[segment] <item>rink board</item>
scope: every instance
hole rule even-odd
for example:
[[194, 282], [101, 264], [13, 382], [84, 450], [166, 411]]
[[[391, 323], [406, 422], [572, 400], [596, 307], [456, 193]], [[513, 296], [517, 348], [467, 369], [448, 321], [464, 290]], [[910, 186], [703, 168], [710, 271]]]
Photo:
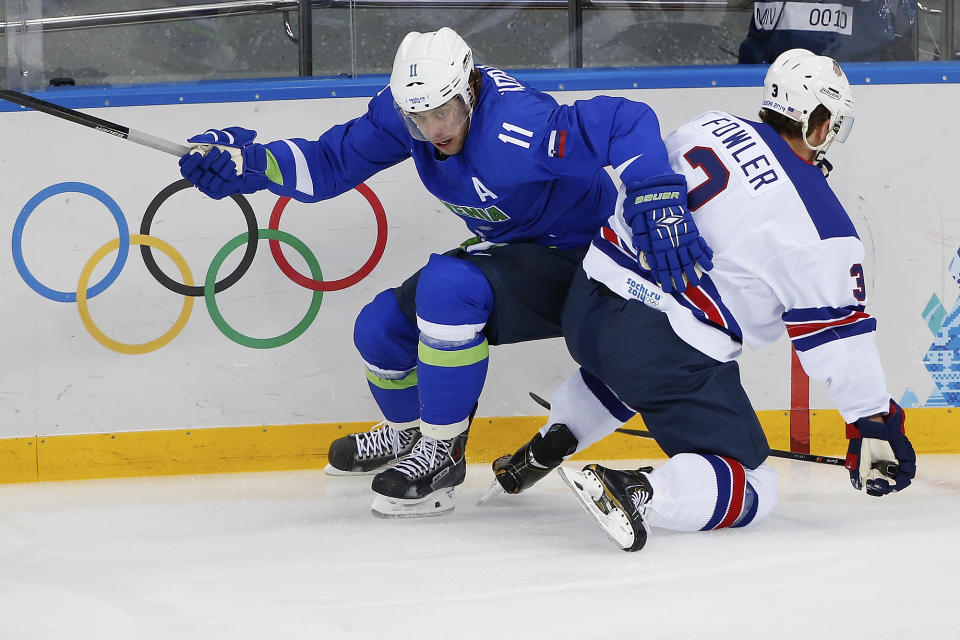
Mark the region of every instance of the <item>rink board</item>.
[[[335, 439], [348, 433], [369, 429], [371, 423], [308, 424], [109, 433], [0, 439], [0, 483], [190, 474], [317, 469], [326, 465], [329, 445]], [[477, 418], [472, 425], [467, 454], [470, 463], [486, 463], [523, 445], [545, 422], [546, 416], [504, 418]], [[907, 410], [907, 430], [918, 454], [954, 453], [960, 449], [960, 419], [952, 408]], [[651, 439], [617, 432], [576, 455], [573, 459], [626, 460], [666, 457]], [[810, 412], [810, 453], [843, 458], [847, 446], [840, 416], [836, 411], [819, 410]], [[790, 450], [789, 412], [763, 411], [759, 414], [772, 449]], [[632, 429], [644, 429], [642, 420], [637, 416], [625, 426]]]
[[[372, 177], [367, 184], [385, 210], [388, 234], [385, 252], [370, 273], [346, 289], [325, 293], [314, 319], [308, 319], [315, 296], [279, 270], [266, 241], [260, 241], [253, 264], [237, 283], [214, 297], [216, 320], [202, 295], [188, 299], [157, 280], [133, 240], [156, 203], [150, 234], [173, 249], [151, 249], [161, 272], [175, 278], [182, 265], [201, 286], [219, 250], [246, 227], [241, 210], [230, 201], [213, 202], [192, 189], [170, 194], [168, 187], [180, 178], [174, 157], [44, 115], [0, 106], [0, 135], [11, 152], [0, 157], [5, 182], [0, 199], [8, 250], [0, 252], [0, 293], [4, 301], [4, 331], [0, 333], [0, 481], [323, 467], [328, 442], [348, 431], [367, 428], [379, 418], [352, 341], [353, 320], [364, 304], [420, 267], [430, 254], [458, 245], [468, 235], [461, 221], [423, 189], [409, 160]], [[960, 452], [953, 408], [960, 404], [960, 349], [953, 338], [960, 330], [957, 279], [960, 275], [960, 186], [950, 162], [960, 131], [960, 63], [910, 65], [847, 64], [857, 99], [856, 128], [847, 143], [830, 149], [835, 170], [830, 180], [864, 241], [869, 312], [878, 318], [878, 344], [892, 396], [909, 410], [909, 433], [923, 452]], [[259, 131], [261, 140], [315, 135], [360, 114], [385, 77], [350, 79], [309, 79], [114, 88], [75, 87], [46, 91], [39, 96], [176, 142], [211, 126], [241, 124]], [[730, 68], [553, 71], [516, 74], [566, 103], [604, 93], [645, 101], [657, 111], [664, 133], [705, 110], [718, 108], [755, 118], [762, 69]], [[526, 391], [549, 396], [576, 368], [560, 339], [491, 348], [490, 370], [478, 411], [490, 422], [475, 426], [468, 455], [485, 462], [526, 440], [542, 422]], [[280, 208], [280, 228], [302, 240], [319, 263], [325, 281], [343, 278], [360, 268], [375, 246], [378, 224], [371, 201], [354, 190], [319, 204], [286, 203], [266, 192], [248, 197], [257, 226], [265, 229]], [[776, 449], [791, 447], [788, 410], [806, 405], [791, 397], [791, 345], [785, 338], [761, 351], [744, 350], [740, 375]], [[822, 384], [811, 382], [811, 451], [831, 456], [845, 451], [842, 425]], [[613, 435], [593, 457], [651, 457], [658, 452], [649, 441]], [[97, 250], [127, 233], [132, 240], [118, 276], [110, 268], [119, 263], [116, 249], [95, 260]], [[77, 292], [86, 269], [87, 308], [49, 292]], [[308, 273], [308, 259], [287, 245], [283, 250], [293, 268]], [[237, 266], [242, 249], [227, 255], [215, 277], [223, 278]], [[889, 122], [911, 122], [909, 137], [892, 140]], [[305, 325], [305, 330], [287, 342], [270, 339]], [[71, 181], [77, 190], [53, 194], [52, 186]]]

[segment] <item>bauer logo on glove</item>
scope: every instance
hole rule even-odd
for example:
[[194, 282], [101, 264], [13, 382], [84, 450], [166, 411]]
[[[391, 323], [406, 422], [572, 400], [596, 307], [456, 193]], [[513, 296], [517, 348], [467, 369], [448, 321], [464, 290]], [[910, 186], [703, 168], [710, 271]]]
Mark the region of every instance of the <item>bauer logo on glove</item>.
[[687, 208], [686, 178], [678, 174], [666, 174], [627, 184], [623, 210], [624, 219], [632, 227], [633, 241], [641, 267], [648, 268], [665, 293], [686, 290], [688, 286], [697, 286], [700, 282], [701, 272], [711, 269], [713, 252], [700, 235], [692, 216]]
[[637, 205], [656, 200], [671, 199], [676, 199], [680, 198], [680, 192], [672, 191], [673, 192], [654, 193], [650, 193], [643, 195], [639, 195], [634, 199], [634, 204]]

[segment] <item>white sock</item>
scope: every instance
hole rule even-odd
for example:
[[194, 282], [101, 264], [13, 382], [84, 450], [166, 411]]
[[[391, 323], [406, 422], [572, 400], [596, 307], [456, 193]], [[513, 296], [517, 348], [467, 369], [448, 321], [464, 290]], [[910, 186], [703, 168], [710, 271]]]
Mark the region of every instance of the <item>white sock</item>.
[[648, 505], [646, 520], [652, 526], [679, 531], [693, 531], [729, 527], [740, 527], [760, 521], [769, 515], [777, 502], [777, 478], [772, 468], [763, 463], [755, 470], [746, 469], [736, 461], [718, 456], [685, 453], [676, 455], [648, 474], [653, 490], [653, 497]]
[[617, 399], [613, 392], [595, 377], [581, 369], [568, 378], [550, 397], [551, 411], [547, 424], [539, 430], [544, 437], [549, 426], [555, 423], [566, 424], [578, 442], [577, 451], [581, 451], [595, 442], [612, 433], [634, 415], [633, 411]]

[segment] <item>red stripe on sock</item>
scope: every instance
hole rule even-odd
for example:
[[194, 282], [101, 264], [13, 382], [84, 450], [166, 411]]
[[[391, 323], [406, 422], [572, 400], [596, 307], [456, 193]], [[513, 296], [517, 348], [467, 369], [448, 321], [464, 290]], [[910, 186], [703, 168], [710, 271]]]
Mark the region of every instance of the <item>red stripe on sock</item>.
[[730, 467], [732, 478], [732, 482], [730, 503], [726, 514], [722, 521], [715, 528], [717, 529], [731, 526], [741, 514], [744, 501], [746, 483], [744, 467], [738, 462], [729, 458], [721, 457]]

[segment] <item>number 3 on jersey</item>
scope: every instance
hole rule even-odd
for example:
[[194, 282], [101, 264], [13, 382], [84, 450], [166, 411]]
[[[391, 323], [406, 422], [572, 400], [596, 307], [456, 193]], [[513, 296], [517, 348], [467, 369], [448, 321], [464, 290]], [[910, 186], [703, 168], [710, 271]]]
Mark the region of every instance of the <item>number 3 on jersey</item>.
[[853, 290], [853, 295], [856, 300], [863, 302], [866, 300], [866, 295], [863, 266], [858, 263], [851, 266], [850, 271], [850, 276], [854, 278], [855, 286]]

